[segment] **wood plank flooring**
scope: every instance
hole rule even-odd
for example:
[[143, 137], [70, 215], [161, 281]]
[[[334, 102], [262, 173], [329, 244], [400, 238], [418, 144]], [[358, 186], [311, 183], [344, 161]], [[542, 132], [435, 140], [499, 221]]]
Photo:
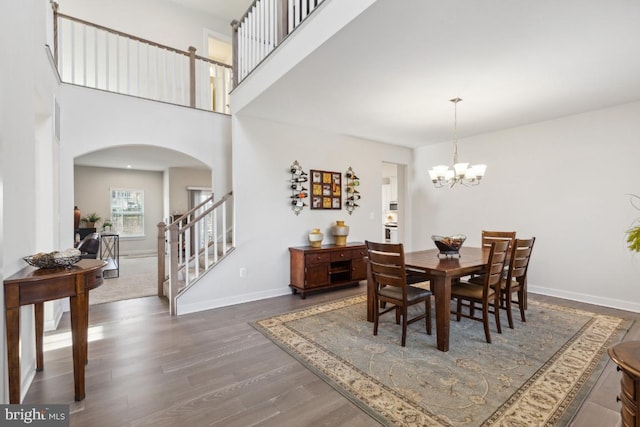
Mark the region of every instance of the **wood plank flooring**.
[[[239, 426], [373, 426], [377, 422], [251, 327], [248, 322], [269, 316], [365, 292], [364, 283], [359, 286], [309, 295], [306, 300], [290, 295], [172, 318], [167, 314], [168, 306], [163, 299], [152, 297], [95, 305], [90, 307], [89, 360], [86, 371], [86, 400], [74, 403], [70, 338], [58, 339], [70, 330], [67, 312], [58, 330], [46, 334], [45, 341], [44, 370], [38, 373], [27, 394], [24, 403], [71, 403], [71, 426], [155, 426]], [[582, 407], [572, 426], [619, 426], [619, 405], [615, 398], [619, 390], [619, 375], [610, 361], [608, 366]], [[547, 297], [532, 295], [534, 299], [581, 307], [600, 312], [638, 319], [640, 315]], [[635, 322], [625, 340], [640, 339], [640, 322]]]

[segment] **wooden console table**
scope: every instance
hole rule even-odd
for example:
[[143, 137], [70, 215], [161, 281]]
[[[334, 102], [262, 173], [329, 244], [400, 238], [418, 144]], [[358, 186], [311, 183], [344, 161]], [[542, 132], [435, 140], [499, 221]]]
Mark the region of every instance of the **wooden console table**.
[[621, 419], [623, 427], [640, 427], [640, 341], [628, 341], [616, 344], [608, 349], [608, 353], [610, 357], [618, 366], [618, 371], [622, 371], [621, 386], [621, 392], [617, 399], [621, 404]]
[[106, 264], [103, 260], [83, 259], [70, 268], [38, 269], [28, 266], [4, 280], [6, 323], [9, 396], [10, 404], [21, 404], [19, 347], [20, 331], [20, 306], [34, 304], [36, 347], [36, 368], [39, 372], [43, 367], [44, 302], [70, 296], [70, 307], [72, 334], [75, 401], [83, 400], [85, 396], [85, 366], [87, 359], [88, 311], [89, 291], [103, 284], [102, 270]]
[[294, 294], [299, 291], [303, 300], [306, 296], [306, 292], [345, 285], [354, 284], [366, 279], [366, 265], [364, 259], [366, 255], [366, 246], [362, 243], [348, 243], [344, 247], [332, 244], [326, 245], [316, 248], [310, 246], [294, 247], [289, 247], [290, 257], [290, 286]]

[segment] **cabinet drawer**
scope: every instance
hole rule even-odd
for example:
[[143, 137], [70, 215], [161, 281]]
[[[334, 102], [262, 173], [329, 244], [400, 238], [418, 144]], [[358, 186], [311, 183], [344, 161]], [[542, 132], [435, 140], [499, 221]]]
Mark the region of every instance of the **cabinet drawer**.
[[367, 250], [364, 248], [360, 249], [353, 249], [351, 255], [352, 259], [362, 259], [367, 256]]
[[331, 252], [331, 261], [333, 262], [346, 260], [350, 260], [352, 255], [352, 250], [346, 249], [343, 250]]
[[311, 264], [326, 263], [330, 262], [330, 254], [326, 253], [316, 253], [312, 254], [306, 254], [305, 257], [305, 264], [309, 265]]
[[624, 371], [622, 371], [621, 385], [622, 393], [626, 395], [630, 401], [635, 401], [636, 396], [635, 383], [634, 379]]

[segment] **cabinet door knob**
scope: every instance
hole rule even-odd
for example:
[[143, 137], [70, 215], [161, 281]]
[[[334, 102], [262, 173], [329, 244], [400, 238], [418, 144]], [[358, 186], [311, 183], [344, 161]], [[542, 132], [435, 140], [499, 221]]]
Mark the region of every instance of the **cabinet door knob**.
[[616, 366], [616, 369], [619, 373], [621, 371], [621, 367], [620, 366]]
[[621, 400], [619, 396], [616, 396], [616, 402], [620, 402]]

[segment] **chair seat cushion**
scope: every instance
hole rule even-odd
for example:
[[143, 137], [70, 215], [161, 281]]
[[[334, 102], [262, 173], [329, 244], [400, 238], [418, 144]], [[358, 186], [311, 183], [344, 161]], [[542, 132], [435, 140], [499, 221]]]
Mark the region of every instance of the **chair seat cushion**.
[[[411, 286], [406, 286], [407, 296], [407, 301], [411, 302], [424, 299], [432, 295], [431, 291], [427, 289], [424, 289]], [[381, 296], [398, 300], [402, 300], [402, 292], [401, 288], [397, 287], [389, 286], [385, 286], [380, 289], [378, 293]]]
[[[483, 293], [483, 287], [473, 283], [467, 282], [459, 282], [459, 284], [452, 286], [451, 291], [452, 298], [458, 296], [463, 298], [482, 299]], [[496, 292], [490, 288], [489, 293], [489, 297], [493, 296]]]

